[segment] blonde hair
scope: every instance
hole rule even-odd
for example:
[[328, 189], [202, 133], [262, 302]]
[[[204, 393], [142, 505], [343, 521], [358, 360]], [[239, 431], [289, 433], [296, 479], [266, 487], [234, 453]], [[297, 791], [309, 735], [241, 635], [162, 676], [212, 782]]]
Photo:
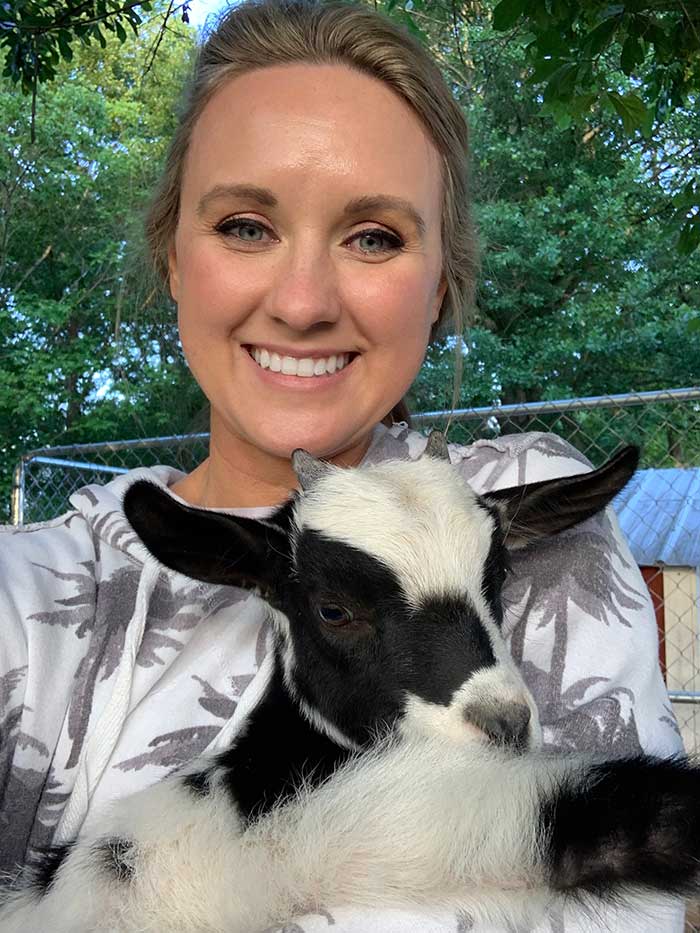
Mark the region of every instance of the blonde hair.
[[[223, 14], [199, 51], [178, 127], [167, 154], [165, 166], [146, 216], [146, 238], [155, 270], [163, 285], [168, 283], [168, 251], [174, 238], [178, 219], [182, 177], [193, 128], [210, 97], [227, 81], [256, 69], [288, 63], [343, 64], [385, 83], [411, 107], [432, 139], [441, 159], [443, 195], [441, 230], [444, 274], [447, 286], [440, 313], [431, 333], [431, 340], [445, 331], [458, 335], [455, 394], [458, 398], [461, 369], [461, 336], [467, 314], [472, 304], [477, 263], [468, 186], [468, 133], [466, 121], [435, 62], [416, 39], [380, 13], [358, 3], [341, 0], [246, 0]], [[391, 413], [395, 420], [407, 420], [408, 409], [402, 401]]]

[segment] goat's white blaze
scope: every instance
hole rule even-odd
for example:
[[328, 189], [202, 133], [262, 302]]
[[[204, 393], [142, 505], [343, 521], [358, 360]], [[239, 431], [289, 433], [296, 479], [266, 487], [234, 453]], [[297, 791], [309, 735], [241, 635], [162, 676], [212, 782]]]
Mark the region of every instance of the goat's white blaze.
[[417, 610], [427, 598], [467, 594], [481, 616], [485, 606], [481, 591], [483, 572], [494, 530], [494, 520], [479, 503], [476, 495], [448, 462], [425, 458], [417, 461], [391, 462], [367, 466], [355, 471], [331, 466], [304, 495], [295, 507], [295, 521], [298, 531], [311, 529], [364, 551], [380, 560], [395, 573], [410, 604]]
[[448, 706], [434, 703], [413, 695], [408, 697], [405, 708], [405, 715], [400, 724], [401, 732], [406, 735], [440, 735], [457, 742], [472, 740], [483, 743], [487, 738], [482, 731], [465, 719], [464, 711], [468, 707], [481, 707], [486, 713], [495, 715], [511, 706], [525, 705], [529, 708], [531, 716], [528, 728], [530, 751], [542, 746], [542, 732], [535, 700], [510, 656], [508, 662], [483, 668], [475, 672], [453, 695]]
[[474, 673], [454, 694], [448, 707], [413, 696], [408, 696], [401, 728], [404, 734], [441, 734], [459, 741], [485, 739], [482, 732], [464, 720], [464, 708], [471, 704], [493, 709], [524, 704], [531, 710], [530, 748], [541, 745], [541, 731], [535, 703], [511, 655], [482, 592], [485, 565], [495, 529], [494, 518], [479, 504], [478, 497], [448, 462], [427, 458], [413, 461], [383, 463], [349, 471], [331, 466], [304, 495], [295, 509], [297, 530], [312, 529], [355, 547], [379, 559], [395, 573], [410, 604], [418, 611], [426, 600], [448, 596], [464, 599], [476, 613], [490, 641], [496, 664]]
[[270, 607], [270, 612], [274, 625], [279, 633], [282, 647], [281, 658], [285, 686], [310, 724], [339, 745], [350, 750], [357, 750], [359, 747], [357, 743], [347, 736], [343, 732], [302, 697], [296, 687], [295, 673], [297, 664], [289, 621], [283, 613]]

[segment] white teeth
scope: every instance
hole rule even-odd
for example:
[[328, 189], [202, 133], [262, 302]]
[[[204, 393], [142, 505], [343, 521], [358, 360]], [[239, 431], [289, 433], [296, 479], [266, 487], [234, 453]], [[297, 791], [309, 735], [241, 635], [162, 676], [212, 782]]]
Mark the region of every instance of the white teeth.
[[275, 372], [302, 377], [320, 376], [334, 373], [341, 370], [349, 361], [349, 354], [345, 353], [331, 356], [327, 358], [297, 358], [289, 356], [280, 357], [278, 353], [255, 347], [250, 350], [250, 354], [261, 367]]

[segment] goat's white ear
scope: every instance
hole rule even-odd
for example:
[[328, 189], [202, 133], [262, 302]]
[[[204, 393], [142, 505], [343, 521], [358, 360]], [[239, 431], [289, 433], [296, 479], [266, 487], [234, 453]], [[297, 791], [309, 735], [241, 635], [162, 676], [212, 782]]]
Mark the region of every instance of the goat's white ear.
[[639, 458], [639, 448], [627, 445], [601, 467], [588, 473], [537, 482], [486, 493], [482, 498], [499, 509], [506, 547], [512, 550], [521, 549], [534, 540], [551, 536], [576, 525], [603, 510], [624, 487], [635, 471]]
[[293, 451], [291, 458], [292, 467], [297, 475], [301, 487], [303, 491], [308, 491], [321, 477], [329, 472], [330, 468], [329, 464], [316, 458], [302, 448], [298, 448]]
[[435, 459], [450, 461], [448, 446], [445, 436], [442, 432], [436, 430], [432, 430], [428, 438], [427, 444], [422, 456], [426, 456]]

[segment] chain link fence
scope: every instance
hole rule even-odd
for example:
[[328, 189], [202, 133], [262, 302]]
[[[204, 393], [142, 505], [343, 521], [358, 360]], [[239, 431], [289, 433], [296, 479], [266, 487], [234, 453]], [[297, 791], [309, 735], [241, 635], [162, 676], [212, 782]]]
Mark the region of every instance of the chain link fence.
[[[424, 413], [412, 417], [414, 428], [447, 427], [449, 440], [467, 444], [479, 439], [530, 431], [552, 432], [569, 441], [597, 467], [622, 444], [633, 443], [642, 446], [642, 459], [632, 492], [626, 489], [616, 507], [653, 599], [660, 638], [660, 662], [687, 751], [700, 753], [700, 440], [700, 387], [642, 393]], [[70, 494], [88, 483], [102, 483], [134, 467], [164, 464], [190, 472], [207, 454], [208, 434], [200, 434], [48, 448], [24, 454], [17, 466], [13, 480], [12, 521], [16, 524], [44, 521], [68, 509]], [[686, 930], [699, 932], [700, 912], [691, 904]]]

